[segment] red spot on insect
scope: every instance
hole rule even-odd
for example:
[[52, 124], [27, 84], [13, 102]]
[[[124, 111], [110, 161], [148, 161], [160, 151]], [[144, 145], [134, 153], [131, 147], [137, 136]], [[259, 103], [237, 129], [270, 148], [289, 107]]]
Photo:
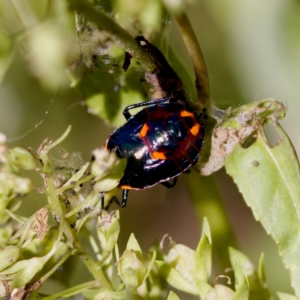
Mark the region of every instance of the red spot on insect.
[[165, 152], [159, 151], [155, 151], [151, 153], [151, 157], [154, 159], [159, 159], [163, 160], [167, 159], [167, 158], [164, 153]]
[[200, 127], [200, 126], [198, 123], [196, 124], [191, 128], [190, 127], [190, 132], [195, 136], [199, 133]]
[[148, 125], [146, 124], [148, 123], [145, 123], [142, 128], [140, 132], [139, 133], [139, 137], [141, 138], [145, 137], [149, 129]]

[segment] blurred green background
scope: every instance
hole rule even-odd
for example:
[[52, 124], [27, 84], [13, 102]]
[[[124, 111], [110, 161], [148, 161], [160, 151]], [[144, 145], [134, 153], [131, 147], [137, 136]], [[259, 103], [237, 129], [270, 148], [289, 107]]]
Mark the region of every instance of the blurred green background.
[[[76, 89], [71, 88], [67, 69], [79, 56], [79, 49], [76, 37], [74, 15], [69, 11], [65, 2], [60, 0], [51, 1], [17, 0], [0, 0], [0, 131], [7, 136], [9, 147], [20, 146], [26, 148], [30, 146], [36, 149], [45, 138], [54, 139], [61, 135], [68, 125], [72, 124], [72, 132], [61, 147], [70, 152], [80, 152], [85, 162], [90, 160], [92, 150], [105, 144], [106, 138], [115, 129], [106, 122], [88, 113], [88, 108], [84, 105], [82, 96]], [[299, 123], [300, 99], [300, 0], [254, 0], [250, 1], [236, 0], [200, 0], [187, 7], [187, 12], [203, 51], [209, 71], [212, 95], [216, 105], [223, 108], [265, 98], [275, 98], [288, 106], [287, 118], [281, 122], [283, 127], [288, 134], [299, 156], [300, 150]], [[128, 207], [121, 210], [121, 231], [120, 248], [124, 248], [130, 233], [134, 232], [143, 249], [147, 249], [153, 242], [167, 233], [178, 243], [183, 243], [195, 249], [199, 239], [201, 221], [197, 219], [182, 178], [190, 175], [182, 175], [177, 186], [169, 190], [159, 185], [144, 191], [130, 192]], [[272, 291], [292, 292], [288, 275], [277, 253], [276, 245], [255, 220], [229, 176], [222, 170], [215, 174], [220, 191], [224, 199], [224, 204], [237, 238], [239, 248], [257, 264], [260, 253], [264, 252], [266, 256], [266, 274]], [[192, 71], [192, 67], [175, 23], [171, 21], [168, 24], [168, 38], [179, 59]], [[35, 191], [25, 199], [20, 213], [28, 216], [46, 203], [45, 197]], [[35, 174], [32, 179], [37, 187], [42, 186], [42, 180]]]

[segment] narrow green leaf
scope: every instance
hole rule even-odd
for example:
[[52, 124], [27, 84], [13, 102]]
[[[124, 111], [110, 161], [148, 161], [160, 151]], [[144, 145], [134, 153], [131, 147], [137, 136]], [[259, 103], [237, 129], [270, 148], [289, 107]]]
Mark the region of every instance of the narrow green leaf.
[[205, 217], [203, 221], [202, 231], [202, 235], [199, 243], [196, 250], [195, 257], [195, 267], [196, 271], [195, 274], [196, 278], [196, 282], [200, 297], [204, 298], [208, 291], [212, 287], [207, 283], [209, 280], [211, 275], [212, 263], [212, 252], [211, 237], [210, 230], [208, 222]]
[[248, 281], [246, 275], [245, 270], [241, 261], [245, 262], [245, 256], [240, 252], [230, 247], [229, 252], [230, 258], [232, 266], [234, 271], [235, 279], [235, 288], [236, 294], [235, 292], [234, 300], [248, 300], [249, 296], [249, 288]]
[[147, 271], [145, 276], [143, 280], [143, 282], [146, 280], [149, 275], [149, 273], [150, 273], [155, 262], [156, 256], [156, 251], [153, 251], [153, 254], [150, 262], [147, 267]]
[[212, 244], [212, 240], [210, 226], [207, 218], [205, 217], [203, 218], [202, 229], [202, 234], [205, 234], [208, 239], [210, 244]]
[[258, 266], [258, 278], [262, 286], [266, 286], [266, 279], [264, 265], [264, 253], [261, 253]]
[[271, 296], [269, 291], [267, 285], [266, 281], [264, 277], [263, 264], [263, 256], [261, 256], [259, 264], [259, 275], [255, 270], [253, 265], [246, 255], [236, 249], [231, 248], [229, 249], [233, 267], [235, 265], [234, 260], [238, 261], [238, 262], [242, 268], [245, 275], [247, 279], [248, 291], [250, 300], [268, 300]]
[[206, 235], [204, 234], [203, 234], [198, 245], [196, 252], [196, 272], [197, 280], [203, 281], [207, 282], [209, 280], [211, 273], [212, 260], [211, 257], [211, 245]]
[[140, 260], [143, 260], [143, 256], [142, 251], [137, 240], [136, 239], [133, 233], [132, 232], [127, 243], [126, 249], [133, 250], [136, 254]]
[[300, 259], [299, 255], [300, 243], [300, 179], [299, 164], [293, 148], [288, 138], [279, 125], [275, 123], [274, 125], [280, 134], [282, 139], [279, 145], [272, 148], [268, 145], [264, 136], [262, 128], [259, 127], [257, 139], [249, 148], [245, 149], [237, 145], [226, 161], [225, 166], [227, 171], [233, 178], [244, 198], [248, 206], [250, 206], [256, 219], [261, 222], [268, 234], [270, 234], [278, 245], [279, 253], [282, 257], [285, 267], [289, 269], [291, 276], [292, 284], [298, 298], [300, 297]]
[[67, 185], [72, 185], [72, 182], [76, 182], [83, 176], [89, 165], [89, 163], [87, 163], [83, 165], [80, 170], [75, 173], [74, 174], [63, 186], [64, 187], [69, 186]]
[[69, 134], [71, 130], [72, 126], [70, 125], [69, 125], [64, 133], [56, 140], [48, 146], [45, 154], [47, 154], [49, 150], [50, 150], [55, 147], [63, 141]]

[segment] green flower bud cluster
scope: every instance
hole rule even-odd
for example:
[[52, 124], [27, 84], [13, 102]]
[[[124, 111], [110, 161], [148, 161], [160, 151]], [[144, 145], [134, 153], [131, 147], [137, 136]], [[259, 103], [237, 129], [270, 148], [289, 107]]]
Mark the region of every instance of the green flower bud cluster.
[[14, 203], [15, 209], [21, 205], [21, 197], [27, 195], [33, 188], [32, 181], [28, 178], [20, 176], [19, 171], [20, 169], [27, 170], [31, 170], [35, 168], [35, 164], [34, 159], [30, 153], [26, 150], [18, 147], [8, 151], [6, 144], [6, 139], [4, 135], [0, 133], [0, 224], [5, 224], [9, 218], [8, 214], [6, 210], [8, 208]]
[[102, 211], [101, 215], [98, 217], [97, 232], [98, 238], [100, 245], [100, 246], [103, 251], [103, 256], [106, 256], [106, 254], [110, 254], [111, 252], [114, 248], [118, 239], [120, 231], [120, 225], [119, 221], [120, 217], [119, 215], [119, 211], [113, 211], [109, 213], [106, 211]]
[[[126, 248], [120, 256], [119, 251], [118, 240], [121, 228], [119, 211], [103, 211], [101, 205], [101, 194], [117, 186], [126, 165], [126, 160], [120, 160], [113, 154], [104, 149], [98, 149], [93, 152], [95, 159], [91, 167], [91, 174], [88, 170], [89, 163], [79, 164], [73, 172], [65, 172], [65, 177], [57, 184], [57, 166], [49, 157], [49, 152], [67, 136], [69, 129], [56, 141], [43, 143], [35, 155], [43, 164], [37, 170], [29, 152], [16, 148], [10, 151], [2, 147], [4, 155], [0, 156], [1, 167], [0, 174], [5, 181], [0, 183], [0, 196], [3, 200], [0, 204], [0, 220], [4, 225], [0, 230], [0, 297], [7, 297], [10, 293], [12, 298], [24, 299], [30, 296], [41, 297], [39, 290], [58, 269], [65, 268], [64, 262], [72, 255], [80, 259], [93, 278], [90, 282], [81, 277], [81, 282], [55, 294], [50, 294], [43, 299], [49, 300], [81, 294], [88, 299], [156, 299], [179, 300], [178, 296], [169, 288], [173, 288], [204, 299], [220, 299], [224, 300], [245, 299], [253, 292], [264, 295], [264, 299], [268, 299], [270, 295], [265, 281], [263, 267], [263, 256], [259, 264], [259, 272], [256, 271], [247, 257], [235, 249], [230, 249], [230, 256], [235, 278], [235, 288], [216, 283], [219, 278], [228, 277], [224, 275], [212, 279], [212, 244], [209, 223], [204, 218], [202, 235], [196, 251], [184, 245], [172, 243], [167, 255], [162, 253], [161, 247], [155, 245], [144, 255], [140, 246], [134, 235], [130, 235]], [[42, 207], [29, 218], [17, 215], [10, 201], [14, 200], [18, 194], [27, 194], [31, 188], [31, 183], [16, 173], [20, 168], [39, 171], [44, 180], [43, 190], [48, 200], [48, 205]], [[66, 265], [66, 275], [71, 276], [73, 268]], [[53, 214], [54, 220], [51, 225], [48, 216]], [[68, 168], [68, 163], [64, 162], [62, 168]], [[19, 225], [14, 227], [12, 220]], [[243, 294], [246, 298], [238, 298]], [[71, 169], [74, 169], [74, 161]]]

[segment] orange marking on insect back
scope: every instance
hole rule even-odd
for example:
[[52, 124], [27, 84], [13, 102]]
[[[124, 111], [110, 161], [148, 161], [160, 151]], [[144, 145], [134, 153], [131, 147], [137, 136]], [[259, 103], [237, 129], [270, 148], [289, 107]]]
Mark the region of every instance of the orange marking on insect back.
[[142, 128], [140, 132], [139, 133], [139, 137], [141, 137], [141, 138], [146, 136], [147, 133], [149, 129], [148, 125], [145, 123]]
[[200, 127], [200, 125], [199, 124], [195, 124], [191, 129], [190, 127], [190, 132], [195, 136], [199, 133]]
[[122, 185], [118, 187], [121, 189], [128, 190], [130, 190], [135, 189], [130, 186], [126, 185]]
[[185, 110], [184, 110], [180, 112], [180, 115], [183, 117], [193, 117], [194, 116], [193, 113], [189, 112]]
[[164, 153], [165, 152], [155, 151], [151, 153], [151, 157], [154, 159], [159, 159], [163, 160], [167, 159]]

